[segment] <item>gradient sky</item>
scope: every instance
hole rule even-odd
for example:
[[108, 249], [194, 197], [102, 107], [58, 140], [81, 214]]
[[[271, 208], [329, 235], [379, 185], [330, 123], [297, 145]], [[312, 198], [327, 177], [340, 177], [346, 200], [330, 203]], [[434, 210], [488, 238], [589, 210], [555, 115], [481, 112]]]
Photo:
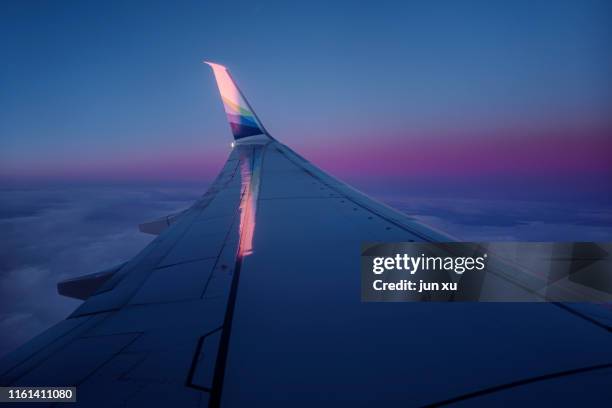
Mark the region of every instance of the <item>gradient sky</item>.
[[200, 62], [205, 59], [227, 64], [269, 132], [326, 170], [370, 192], [386, 193], [400, 190], [490, 196], [587, 198], [612, 200], [612, 3], [608, 1], [513, 1], [333, 2], [255, 2], [19, 1], [0, 4], [0, 82], [0, 183], [22, 186], [35, 183], [150, 182], [208, 181], [216, 174], [227, 154], [231, 137], [210, 69]]
[[77, 302], [56, 294], [56, 283], [65, 278], [95, 272], [134, 256], [152, 237], [137, 232], [136, 224], [187, 207], [205, 188], [221, 166], [230, 148], [231, 135], [211, 70], [200, 62], [206, 58], [227, 65], [271, 134], [329, 172], [418, 219], [461, 238], [478, 241], [519, 240], [533, 241], [578, 240], [611, 241], [612, 223], [612, 1], [370, 1], [282, 1], [275, 2], [219, 1], [21, 1], [0, 1], [0, 259], [0, 334], [0, 356], [67, 315]]

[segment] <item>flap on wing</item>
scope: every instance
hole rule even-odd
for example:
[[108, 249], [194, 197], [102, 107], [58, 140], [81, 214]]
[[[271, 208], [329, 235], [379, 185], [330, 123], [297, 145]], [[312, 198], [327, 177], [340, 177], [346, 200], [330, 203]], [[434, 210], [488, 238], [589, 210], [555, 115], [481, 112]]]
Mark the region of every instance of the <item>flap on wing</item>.
[[88, 298], [118, 271], [126, 264], [124, 263], [98, 273], [90, 274], [62, 281], [57, 284], [58, 292], [61, 295], [68, 297], [84, 300]]
[[139, 230], [144, 233], [155, 235], [158, 235], [170, 226], [174, 222], [175, 222], [182, 213], [173, 214], [162, 217], [155, 220], [139, 224]]

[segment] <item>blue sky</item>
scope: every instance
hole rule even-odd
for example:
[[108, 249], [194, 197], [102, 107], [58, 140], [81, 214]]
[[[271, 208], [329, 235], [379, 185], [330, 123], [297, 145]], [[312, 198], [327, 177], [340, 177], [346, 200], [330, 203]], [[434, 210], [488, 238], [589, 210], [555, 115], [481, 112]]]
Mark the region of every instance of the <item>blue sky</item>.
[[[79, 176], [81, 181], [158, 180], [211, 180], [225, 157], [230, 135], [210, 72], [200, 61], [208, 58], [228, 65], [270, 133], [330, 171], [359, 184], [362, 175], [355, 164], [337, 165], [348, 147], [364, 152], [373, 144], [388, 146], [393, 150], [413, 151], [422, 145], [436, 167], [432, 141], [448, 141], [459, 146], [466, 140], [515, 140], [519, 147], [525, 138], [542, 139], [542, 149], [557, 138], [562, 146], [567, 139], [585, 141], [587, 148], [580, 159], [568, 164], [568, 173], [582, 173], [590, 155], [609, 147], [611, 133], [612, 5], [607, 1], [329, 2], [136, 2], [27, 1], [3, 3], [0, 28], [3, 62], [0, 71], [3, 86], [0, 128], [0, 175], [5, 182], [66, 181]], [[608, 195], [603, 183], [610, 176], [612, 165], [599, 156], [599, 166], [582, 178], [593, 180], [598, 194]], [[458, 172], [453, 163], [433, 181], [444, 184], [444, 177]], [[404, 174], [380, 172], [379, 178], [390, 179]], [[535, 165], [532, 170], [536, 175], [548, 169]], [[415, 174], [408, 166], [399, 172]], [[504, 156], [503, 148], [490, 154]], [[384, 157], [371, 159], [384, 164]]]

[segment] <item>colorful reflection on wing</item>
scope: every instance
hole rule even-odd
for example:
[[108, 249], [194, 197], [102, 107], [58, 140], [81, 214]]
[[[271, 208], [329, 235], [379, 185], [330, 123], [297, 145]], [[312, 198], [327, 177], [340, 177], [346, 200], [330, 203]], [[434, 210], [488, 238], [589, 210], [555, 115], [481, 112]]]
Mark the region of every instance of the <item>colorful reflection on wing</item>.
[[235, 139], [239, 139], [250, 136], [264, 134], [263, 126], [259, 122], [249, 105], [232, 79], [226, 67], [212, 62], [204, 62], [212, 68], [214, 73], [224, 106], [225, 111]]
[[240, 158], [240, 166], [242, 185], [242, 195], [240, 205], [240, 241], [238, 251], [238, 257], [242, 257], [247, 256], [253, 253], [253, 239], [255, 230], [256, 220], [257, 200], [259, 189], [259, 177], [262, 149], [256, 146], [251, 153]]

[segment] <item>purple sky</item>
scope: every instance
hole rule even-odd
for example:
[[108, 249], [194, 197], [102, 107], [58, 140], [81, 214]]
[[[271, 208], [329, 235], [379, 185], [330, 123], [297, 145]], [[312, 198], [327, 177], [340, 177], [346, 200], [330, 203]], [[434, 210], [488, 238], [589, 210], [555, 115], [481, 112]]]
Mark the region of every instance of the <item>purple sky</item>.
[[516, 199], [565, 197], [610, 201], [612, 169], [612, 83], [612, 7], [605, 1], [434, 2], [375, 2], [370, 4], [311, 2], [290, 6], [282, 2], [259, 3], [147, 2], [24, 2], [3, 3], [0, 29], [3, 60], [0, 75], [6, 85], [1, 97], [0, 182], [14, 186], [61, 183], [204, 182], [212, 179], [226, 157], [231, 137], [211, 73], [201, 62], [205, 57], [228, 65], [267, 128], [277, 137], [328, 171], [368, 191], [434, 191], [465, 195], [512, 196]]

